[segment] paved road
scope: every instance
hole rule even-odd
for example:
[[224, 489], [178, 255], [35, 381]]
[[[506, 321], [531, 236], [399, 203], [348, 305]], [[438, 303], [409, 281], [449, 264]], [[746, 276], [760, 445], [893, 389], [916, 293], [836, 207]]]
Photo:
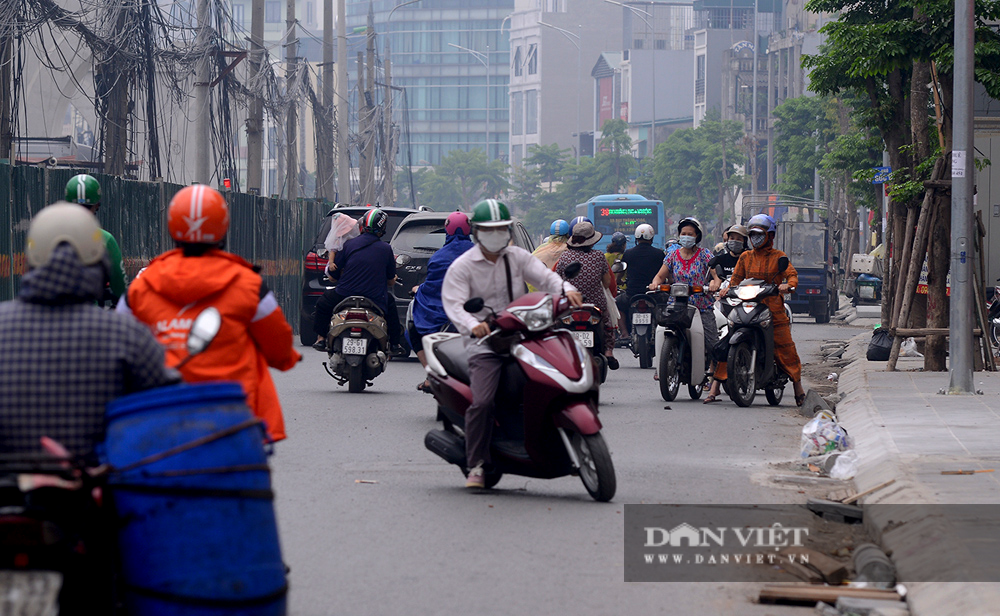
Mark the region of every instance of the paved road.
[[[807, 614], [804, 609], [751, 604], [758, 584], [627, 584], [623, 582], [623, 504], [628, 503], [793, 503], [803, 499], [797, 491], [779, 489], [761, 479], [769, 473], [768, 463], [795, 459], [802, 422], [792, 406], [790, 385], [782, 408], [767, 408], [762, 395], [752, 409], [740, 409], [728, 400], [708, 406], [688, 400], [684, 390], [666, 411], [650, 370], [640, 370], [629, 352], [617, 351], [623, 366], [602, 389], [601, 417], [617, 471], [618, 491], [613, 503], [593, 503], [577, 477], [546, 481], [506, 476], [491, 493], [467, 494], [461, 473], [423, 448], [423, 435], [435, 426], [433, 398], [414, 389], [423, 375], [417, 362], [397, 362], [365, 393], [351, 395], [323, 372], [320, 354], [305, 348], [306, 360], [290, 373], [275, 375], [286, 414], [289, 440], [279, 444], [272, 464], [285, 561], [291, 566], [291, 615], [304, 616], [343, 614]], [[805, 362], [818, 350], [818, 340], [852, 336], [858, 329], [834, 325], [819, 326], [802, 319], [792, 330]], [[358, 484], [357, 479], [374, 480], [375, 484]]]

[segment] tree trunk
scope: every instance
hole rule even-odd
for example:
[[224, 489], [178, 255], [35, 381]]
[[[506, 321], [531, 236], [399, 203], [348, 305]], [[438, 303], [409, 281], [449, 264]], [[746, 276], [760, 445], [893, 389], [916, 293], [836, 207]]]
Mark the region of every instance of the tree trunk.
[[[935, 216], [931, 232], [928, 261], [927, 327], [949, 327], [949, 300], [946, 287], [951, 255], [951, 212], [950, 191], [940, 191], [935, 202]], [[945, 337], [939, 336], [928, 337], [925, 347], [925, 371], [943, 371], [947, 369], [946, 357], [947, 341]], [[942, 98], [942, 103], [945, 109], [952, 109], [952, 73], [939, 73]], [[946, 113], [943, 117], [943, 132], [945, 139], [945, 153], [948, 170], [943, 177], [950, 177], [950, 152], [952, 148], [952, 124]]]

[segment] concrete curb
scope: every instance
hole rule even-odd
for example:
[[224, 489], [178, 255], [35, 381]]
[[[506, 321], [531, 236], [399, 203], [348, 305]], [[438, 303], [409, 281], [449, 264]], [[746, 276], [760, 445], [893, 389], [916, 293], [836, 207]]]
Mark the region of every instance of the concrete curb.
[[[838, 420], [852, 438], [859, 458], [858, 472], [854, 479], [856, 489], [861, 492], [895, 478], [895, 483], [862, 499], [866, 529], [890, 556], [902, 579], [939, 579], [943, 582], [908, 583], [907, 602], [913, 616], [939, 616], [943, 614], [984, 615], [996, 614], [1000, 599], [1000, 584], [961, 582], [973, 578], [974, 560], [949, 522], [929, 514], [923, 504], [938, 504], [933, 492], [918, 482], [904, 463], [869, 393], [868, 371], [884, 371], [884, 363], [866, 361], [865, 354], [871, 333], [863, 333], [851, 339], [843, 358], [853, 360], [841, 373], [838, 384], [841, 400], [837, 406]], [[893, 505], [893, 507], [875, 507], [871, 505]]]

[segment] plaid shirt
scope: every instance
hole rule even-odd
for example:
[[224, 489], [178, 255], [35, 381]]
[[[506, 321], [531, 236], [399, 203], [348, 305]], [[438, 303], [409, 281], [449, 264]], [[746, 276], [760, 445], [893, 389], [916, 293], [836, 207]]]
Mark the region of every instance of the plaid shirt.
[[146, 328], [129, 317], [100, 309], [91, 303], [103, 290], [104, 273], [101, 265], [84, 267], [67, 243], [57, 248], [48, 264], [30, 271], [23, 277], [18, 299], [0, 303], [0, 453], [36, 453], [41, 451], [38, 439], [45, 435], [61, 443], [74, 455], [92, 454], [95, 445], [105, 438], [105, 405], [119, 396], [179, 381], [177, 373], [165, 367], [163, 350]]

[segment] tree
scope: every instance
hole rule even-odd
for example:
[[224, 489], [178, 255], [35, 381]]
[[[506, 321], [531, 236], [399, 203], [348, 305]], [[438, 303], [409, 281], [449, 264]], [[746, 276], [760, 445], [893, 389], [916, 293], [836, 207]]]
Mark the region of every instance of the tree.
[[814, 170], [820, 167], [828, 145], [836, 134], [831, 101], [827, 98], [802, 96], [787, 99], [773, 111], [775, 118], [774, 161], [785, 168], [774, 188], [775, 192], [810, 198], [814, 195]]
[[569, 149], [560, 149], [557, 143], [548, 145], [539, 145], [532, 148], [531, 153], [523, 162], [526, 167], [532, 167], [538, 172], [540, 180], [548, 183], [550, 191], [553, 182], [558, 179], [568, 159]]
[[422, 169], [415, 178], [420, 203], [439, 209], [455, 209], [459, 207], [469, 208], [477, 201], [484, 198], [499, 198], [510, 188], [506, 164], [499, 160], [487, 161], [485, 153], [479, 149], [468, 152], [452, 149], [432, 171]]
[[618, 119], [606, 120], [601, 129], [602, 137], [598, 147], [602, 150], [594, 159], [598, 160], [608, 157], [601, 154], [610, 154], [614, 172], [614, 189], [607, 192], [614, 193], [620, 192], [625, 180], [636, 164], [631, 154], [632, 140], [628, 133], [628, 125], [624, 120]]

